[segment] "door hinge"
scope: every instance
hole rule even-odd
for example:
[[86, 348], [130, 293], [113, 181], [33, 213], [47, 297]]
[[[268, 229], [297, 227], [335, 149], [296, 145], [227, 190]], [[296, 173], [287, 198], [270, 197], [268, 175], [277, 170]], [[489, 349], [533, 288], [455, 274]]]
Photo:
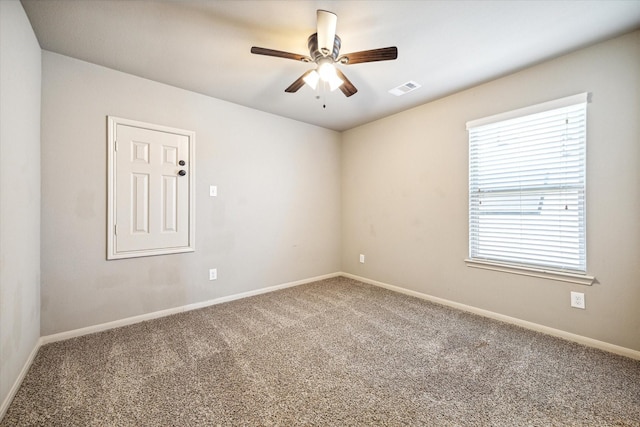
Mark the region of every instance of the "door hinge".
[[118, 141], [116, 141], [118, 140], [114, 141], [114, 150], [117, 151], [118, 151]]
[[114, 226], [114, 235], [118, 236], [117, 235], [118, 233], [118, 227], [116, 223]]

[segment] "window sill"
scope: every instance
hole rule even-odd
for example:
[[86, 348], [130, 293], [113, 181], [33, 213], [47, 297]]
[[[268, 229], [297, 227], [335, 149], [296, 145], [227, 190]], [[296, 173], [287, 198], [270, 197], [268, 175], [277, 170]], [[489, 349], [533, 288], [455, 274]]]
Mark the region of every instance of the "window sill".
[[584, 274], [538, 269], [529, 267], [505, 264], [496, 262], [465, 259], [465, 263], [469, 267], [508, 273], [547, 279], [583, 285], [591, 286], [595, 281], [595, 277]]

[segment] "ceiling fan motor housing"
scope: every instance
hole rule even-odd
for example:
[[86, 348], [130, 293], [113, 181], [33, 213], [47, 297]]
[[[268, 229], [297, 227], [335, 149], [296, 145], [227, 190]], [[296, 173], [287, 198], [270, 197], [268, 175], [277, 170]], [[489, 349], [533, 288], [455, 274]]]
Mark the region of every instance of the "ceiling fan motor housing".
[[308, 46], [311, 58], [317, 63], [321, 59], [326, 57], [330, 57], [333, 59], [334, 63], [338, 57], [341, 45], [341, 40], [339, 36], [335, 35], [333, 46], [333, 49], [330, 55], [324, 56], [318, 47], [317, 32], [308, 37]]

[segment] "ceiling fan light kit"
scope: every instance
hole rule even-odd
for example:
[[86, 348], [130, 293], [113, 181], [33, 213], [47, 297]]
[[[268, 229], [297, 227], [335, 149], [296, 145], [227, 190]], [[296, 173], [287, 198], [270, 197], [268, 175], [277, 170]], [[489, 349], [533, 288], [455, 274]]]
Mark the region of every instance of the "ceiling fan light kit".
[[313, 62], [317, 65], [316, 69], [307, 71], [284, 90], [288, 93], [295, 93], [305, 84], [316, 90], [320, 81], [327, 83], [331, 92], [339, 88], [345, 96], [349, 97], [356, 93], [357, 89], [335, 64], [349, 65], [368, 62], [395, 60], [397, 56], [397, 47], [390, 47], [356, 52], [339, 56], [341, 44], [341, 39], [336, 33], [337, 17], [334, 13], [323, 10], [317, 10], [317, 32], [308, 37], [309, 56], [258, 47], [251, 47], [251, 53], [256, 54], [291, 59], [307, 63]]
[[338, 77], [335, 67], [331, 64], [326, 64], [322, 67], [319, 67], [318, 70], [312, 70], [307, 74], [303, 78], [304, 82], [310, 87], [314, 90], [316, 90], [320, 81], [322, 81], [328, 84], [330, 91], [334, 91], [344, 84], [344, 81]]

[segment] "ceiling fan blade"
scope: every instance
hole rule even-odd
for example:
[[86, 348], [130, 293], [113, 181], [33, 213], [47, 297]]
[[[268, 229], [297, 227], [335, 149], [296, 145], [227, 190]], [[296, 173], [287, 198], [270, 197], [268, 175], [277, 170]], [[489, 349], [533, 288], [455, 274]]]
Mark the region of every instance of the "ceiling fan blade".
[[304, 62], [312, 62], [312, 60], [309, 56], [292, 53], [276, 50], [266, 48], [256, 47], [255, 46], [251, 48], [251, 53], [256, 54], [269, 56], [290, 59], [296, 60]]
[[309, 70], [306, 72], [296, 80], [287, 88], [286, 87], [285, 92], [290, 93], [294, 93], [298, 91], [305, 83], [304, 78], [308, 75], [314, 71], [315, 70]]
[[344, 83], [339, 87], [340, 89], [346, 97], [350, 97], [358, 91], [357, 89], [345, 75], [336, 67], [336, 72], [338, 76], [341, 80], [342, 79]]
[[380, 61], [393, 60], [397, 59], [398, 53], [397, 47], [389, 47], [383, 48], [356, 52], [345, 54], [336, 60], [347, 65], [362, 63]]
[[331, 12], [323, 10], [317, 10], [317, 34], [318, 48], [321, 54], [326, 57], [332, 54], [336, 32], [337, 20], [337, 15]]

